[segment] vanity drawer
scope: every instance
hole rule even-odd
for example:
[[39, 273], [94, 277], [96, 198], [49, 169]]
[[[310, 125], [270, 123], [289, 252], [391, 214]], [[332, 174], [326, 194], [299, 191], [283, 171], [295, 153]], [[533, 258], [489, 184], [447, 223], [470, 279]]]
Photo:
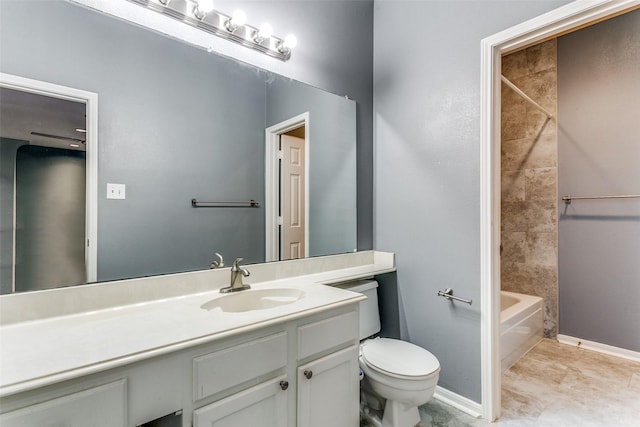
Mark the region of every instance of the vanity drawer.
[[286, 332], [281, 332], [198, 357], [193, 360], [194, 392], [194, 399], [199, 400], [285, 367], [287, 363], [287, 339]]
[[348, 345], [353, 343], [358, 340], [359, 332], [359, 320], [357, 311], [353, 311], [316, 322], [304, 325], [298, 328], [298, 358], [303, 359], [326, 350]]
[[127, 380], [123, 379], [114, 382], [60, 397], [0, 415], [0, 426], [5, 427], [48, 426], [82, 427], [89, 425], [97, 427], [123, 427], [127, 425]]

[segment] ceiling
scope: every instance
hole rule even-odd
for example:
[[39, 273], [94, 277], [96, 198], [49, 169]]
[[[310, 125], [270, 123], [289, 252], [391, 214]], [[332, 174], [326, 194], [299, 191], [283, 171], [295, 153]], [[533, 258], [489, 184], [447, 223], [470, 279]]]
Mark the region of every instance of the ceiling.
[[[31, 145], [36, 145], [74, 150], [85, 151], [85, 144], [81, 142], [86, 139], [85, 133], [78, 132], [75, 128], [82, 129], [86, 128], [86, 120], [85, 115], [86, 107], [83, 103], [31, 93], [2, 87], [0, 91], [0, 137], [29, 141]], [[31, 132], [48, 135], [35, 135]], [[76, 148], [70, 144], [78, 145]]]

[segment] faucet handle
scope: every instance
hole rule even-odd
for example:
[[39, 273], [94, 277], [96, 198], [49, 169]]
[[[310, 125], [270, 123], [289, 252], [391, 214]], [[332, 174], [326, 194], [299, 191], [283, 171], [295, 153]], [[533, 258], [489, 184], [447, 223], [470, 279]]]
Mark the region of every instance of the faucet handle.
[[218, 258], [218, 261], [213, 261], [210, 266], [211, 269], [221, 268], [225, 267], [224, 259], [223, 258], [221, 254], [216, 252], [215, 254]]
[[241, 258], [236, 258], [233, 263], [233, 268], [236, 272], [239, 268], [239, 263], [245, 259]]

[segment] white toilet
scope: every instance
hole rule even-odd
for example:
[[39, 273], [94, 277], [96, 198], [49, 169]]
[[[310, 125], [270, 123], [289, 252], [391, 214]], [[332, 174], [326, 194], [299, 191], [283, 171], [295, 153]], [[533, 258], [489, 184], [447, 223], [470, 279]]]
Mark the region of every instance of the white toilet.
[[368, 299], [360, 303], [360, 365], [365, 377], [362, 388], [365, 397], [372, 392], [385, 400], [382, 420], [367, 416], [375, 426], [390, 427], [413, 427], [420, 422], [418, 407], [428, 402], [432, 397], [439, 377], [440, 365], [436, 357], [426, 350], [411, 343], [394, 339], [382, 338], [365, 339], [380, 331], [380, 319], [378, 309], [377, 282], [370, 280], [349, 283], [340, 287], [366, 295]]

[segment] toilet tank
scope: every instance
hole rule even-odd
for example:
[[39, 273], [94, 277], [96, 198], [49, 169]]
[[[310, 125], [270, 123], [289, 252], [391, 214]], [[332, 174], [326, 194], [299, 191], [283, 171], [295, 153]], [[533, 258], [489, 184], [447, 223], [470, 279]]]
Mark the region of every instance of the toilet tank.
[[360, 340], [367, 338], [379, 332], [381, 328], [380, 323], [377, 292], [378, 284], [375, 280], [360, 280], [342, 284], [338, 287], [354, 292], [357, 292], [365, 295], [367, 299], [359, 303], [359, 324]]

